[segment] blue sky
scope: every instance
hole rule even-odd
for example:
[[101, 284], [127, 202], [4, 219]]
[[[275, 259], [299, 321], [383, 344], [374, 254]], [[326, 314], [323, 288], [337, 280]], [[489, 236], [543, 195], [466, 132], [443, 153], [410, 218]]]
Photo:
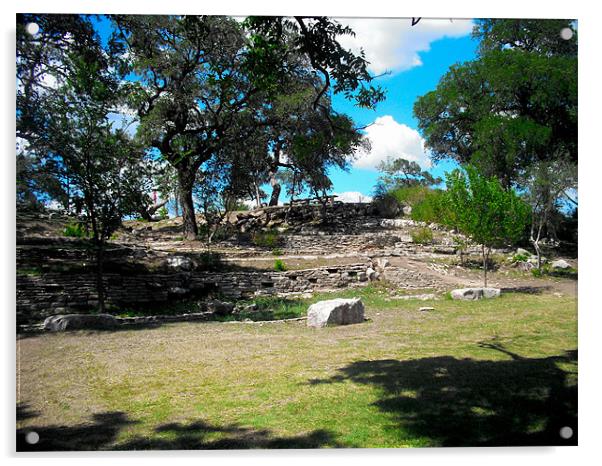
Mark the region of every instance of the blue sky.
[[[403, 130], [417, 130], [418, 124], [413, 115], [413, 105], [417, 98], [434, 89], [441, 78], [453, 64], [474, 59], [478, 42], [471, 38], [469, 31], [458, 37], [443, 37], [429, 42], [429, 50], [416, 52], [420, 60], [420, 64], [396, 71], [378, 80], [379, 84], [387, 90], [387, 99], [374, 110], [368, 110], [357, 108], [350, 102], [339, 96], [335, 97], [334, 104], [336, 110], [350, 115], [361, 126], [380, 121], [390, 122], [390, 132], [382, 130], [382, 135], [376, 135], [385, 138], [392, 138]], [[372, 162], [370, 167], [352, 167], [349, 173], [337, 170], [330, 173], [334, 186], [334, 191], [338, 193], [359, 192], [365, 195], [371, 195], [379, 174]], [[425, 160], [428, 156], [425, 152], [420, 156], [413, 151], [405, 158], [413, 158], [438, 177], [443, 176], [444, 172], [454, 168], [455, 164], [451, 162], [442, 162], [435, 166], [429, 167]], [[396, 153], [396, 147], [394, 143], [387, 151], [380, 154], [381, 158], [385, 153], [392, 157], [405, 154]], [[398, 124], [408, 126], [402, 129], [391, 123], [391, 119], [386, 117], [390, 117]], [[404, 150], [402, 137], [399, 141], [400, 151]], [[444, 28], [447, 20], [431, 20], [441, 22]], [[405, 136], [420, 137], [419, 135], [406, 134]], [[401, 41], [399, 48], [404, 50], [404, 45]], [[380, 142], [372, 140], [373, 146]]]
[[[431, 167], [421, 136], [417, 131], [417, 123], [412, 111], [415, 100], [420, 96], [435, 88], [439, 80], [452, 64], [473, 59], [478, 43], [469, 36], [472, 26], [471, 20], [424, 19], [412, 28], [409, 19], [385, 19], [339, 18], [340, 23], [349, 25], [356, 33], [355, 38], [343, 37], [341, 41], [345, 47], [358, 51], [359, 46], [363, 49], [370, 64], [370, 71], [377, 75], [387, 71], [388, 75], [380, 77], [377, 81], [387, 91], [387, 98], [373, 110], [360, 109], [341, 96], [335, 95], [333, 101], [335, 110], [350, 115], [358, 126], [371, 125], [365, 132], [372, 145], [370, 153], [361, 154], [348, 172], [333, 170], [329, 174], [333, 184], [333, 192], [340, 195], [343, 200], [357, 201], [360, 194], [366, 198], [372, 194], [378, 177], [377, 163], [387, 157], [402, 157], [416, 161], [439, 177], [456, 166], [449, 161]], [[109, 32], [109, 22], [102, 17], [96, 25], [102, 38], [106, 40]]]

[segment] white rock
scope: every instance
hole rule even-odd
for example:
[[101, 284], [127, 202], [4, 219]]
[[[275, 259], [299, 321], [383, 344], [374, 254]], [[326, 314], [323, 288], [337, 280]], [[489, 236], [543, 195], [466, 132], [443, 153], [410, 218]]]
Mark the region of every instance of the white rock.
[[332, 325], [345, 325], [349, 324], [360, 323], [364, 321], [364, 306], [360, 298], [355, 298], [351, 299], [337, 299], [321, 301], [310, 306], [307, 315], [307, 326], [319, 328]]
[[366, 270], [366, 274], [369, 280], [374, 280], [376, 277], [376, 271], [372, 268], [370, 267]]
[[451, 295], [452, 299], [457, 300], [475, 300], [484, 298], [488, 299], [489, 298], [499, 297], [502, 290], [495, 288], [464, 288], [462, 289], [458, 289], [452, 290]]
[[571, 265], [567, 262], [564, 260], [560, 259], [552, 262], [551, 267], [554, 269], [567, 269], [571, 268]]
[[433, 311], [436, 309], [433, 307], [421, 307], [420, 306], [419, 311]]
[[183, 256], [175, 256], [167, 258], [167, 265], [171, 268], [178, 270], [189, 270], [193, 269], [194, 265], [192, 261], [188, 258]]

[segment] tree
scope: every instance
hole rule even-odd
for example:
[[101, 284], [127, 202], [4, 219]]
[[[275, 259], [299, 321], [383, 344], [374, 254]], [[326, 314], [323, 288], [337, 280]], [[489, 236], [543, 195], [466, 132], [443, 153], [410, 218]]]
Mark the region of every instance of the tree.
[[[55, 178], [70, 186], [66, 193], [69, 199], [81, 201], [84, 221], [91, 236], [95, 251], [98, 300], [100, 313], [105, 310], [105, 291], [103, 279], [103, 267], [106, 244], [112, 234], [120, 225], [123, 217], [130, 213], [145, 191], [141, 186], [145, 168], [143, 153], [133, 142], [125, 131], [113, 128], [107, 116], [117, 106], [120, 100], [119, 86], [110, 74], [109, 65], [98, 47], [85, 47], [80, 50], [72, 50], [62, 58], [59, 73], [63, 79], [57, 79], [53, 90], [37, 95], [35, 108], [18, 108], [16, 113], [29, 114], [27, 137], [30, 150], [36, 154], [40, 164], [37, 169], [43, 166], [56, 167]], [[21, 102], [28, 103], [30, 95], [24, 94]], [[54, 71], [44, 67], [50, 74]]]
[[452, 217], [455, 227], [477, 244], [481, 244], [484, 286], [487, 287], [487, 271], [489, 258], [492, 247], [501, 247], [517, 241], [523, 233], [529, 217], [529, 208], [513, 190], [505, 190], [497, 179], [484, 177], [473, 167], [467, 166], [464, 173], [458, 169], [446, 175], [446, 181], [447, 189], [445, 202]]
[[519, 182], [525, 170], [534, 162], [563, 158], [577, 162], [577, 71], [576, 34], [567, 42], [559, 36], [562, 27], [573, 28], [570, 20], [486, 20], [477, 22], [474, 34], [481, 42], [478, 59], [455, 65], [442, 77], [436, 89], [419, 98], [414, 105], [414, 112], [434, 161], [452, 159], [462, 164], [469, 163], [476, 166], [484, 175], [497, 177], [507, 189]]
[[441, 178], [434, 177], [427, 171], [422, 170], [418, 163], [402, 158], [389, 158], [385, 161], [380, 162], [377, 168], [382, 174], [379, 178], [379, 182], [382, 183], [387, 190], [403, 187], [421, 186], [425, 187], [441, 183]]
[[526, 187], [525, 199], [531, 208], [531, 222], [529, 239], [536, 251], [538, 271], [542, 268], [540, 243], [544, 234], [551, 239], [556, 239], [556, 230], [562, 200], [574, 202], [570, 195], [570, 190], [577, 189], [577, 174], [576, 167], [572, 162], [559, 160], [539, 162], [535, 164], [527, 171], [524, 179], [521, 184]]
[[[140, 135], [177, 169], [185, 236], [193, 240], [198, 233], [192, 196], [192, 190], [196, 173], [201, 166], [219, 153], [219, 149], [229, 138], [237, 140], [242, 144], [250, 139], [257, 125], [269, 126], [270, 122], [265, 116], [270, 104], [270, 97], [286, 91], [291, 77], [301, 74], [309, 75], [312, 70], [320, 72], [319, 89], [313, 102], [314, 108], [323, 108], [323, 100], [330, 88], [357, 100], [360, 105], [371, 106], [385, 97], [381, 89], [365, 84], [370, 78], [364, 58], [343, 49], [336, 39], [337, 35], [352, 33], [328, 18], [297, 18], [293, 20], [277, 17], [249, 18], [246, 23], [249, 35], [232, 18], [187, 16], [183, 17], [114, 16], [118, 31], [112, 43], [132, 65], [122, 67], [125, 72], [134, 71], [141, 80], [131, 84], [133, 103], [141, 120]], [[254, 122], [250, 127], [239, 124], [241, 120]], [[336, 82], [331, 87], [331, 75]]]

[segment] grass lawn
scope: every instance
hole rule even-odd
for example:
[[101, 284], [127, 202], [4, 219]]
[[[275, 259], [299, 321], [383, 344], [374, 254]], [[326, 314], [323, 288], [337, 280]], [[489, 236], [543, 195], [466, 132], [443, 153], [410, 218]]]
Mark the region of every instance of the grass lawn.
[[[373, 447], [575, 444], [576, 436], [567, 441], [557, 434], [564, 425], [577, 431], [577, 309], [575, 297], [507, 293], [499, 299], [478, 302], [434, 301], [386, 301], [375, 289], [348, 291], [348, 295], [364, 295], [367, 323], [320, 329], [307, 328], [304, 322], [280, 323], [184, 323], [110, 332], [77, 332], [21, 337], [17, 343], [18, 367], [17, 420], [19, 449], [141, 449]], [[40, 435], [39, 443], [32, 446], [23, 442], [24, 434], [32, 430]], [[433, 306], [436, 311], [420, 312], [420, 306]]]

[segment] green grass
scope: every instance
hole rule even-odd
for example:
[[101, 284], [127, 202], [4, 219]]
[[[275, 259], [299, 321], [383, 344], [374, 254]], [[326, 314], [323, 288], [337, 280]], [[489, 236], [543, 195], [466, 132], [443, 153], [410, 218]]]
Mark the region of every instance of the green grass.
[[[567, 424], [576, 429], [576, 298], [541, 294], [507, 294], [498, 299], [474, 302], [440, 301], [393, 301], [385, 286], [372, 286], [295, 302], [265, 297], [259, 308], [297, 315], [305, 312], [307, 305], [320, 299], [361, 295], [369, 320], [362, 324], [316, 329], [307, 328], [303, 321], [288, 323], [184, 323], [112, 332], [77, 332], [41, 335], [18, 340], [20, 374], [17, 398], [20, 436], [30, 429], [40, 433], [40, 448], [120, 449], [147, 448], [407, 447], [415, 446], [563, 444], [557, 430]], [[433, 306], [435, 311], [419, 312], [420, 306]]]

